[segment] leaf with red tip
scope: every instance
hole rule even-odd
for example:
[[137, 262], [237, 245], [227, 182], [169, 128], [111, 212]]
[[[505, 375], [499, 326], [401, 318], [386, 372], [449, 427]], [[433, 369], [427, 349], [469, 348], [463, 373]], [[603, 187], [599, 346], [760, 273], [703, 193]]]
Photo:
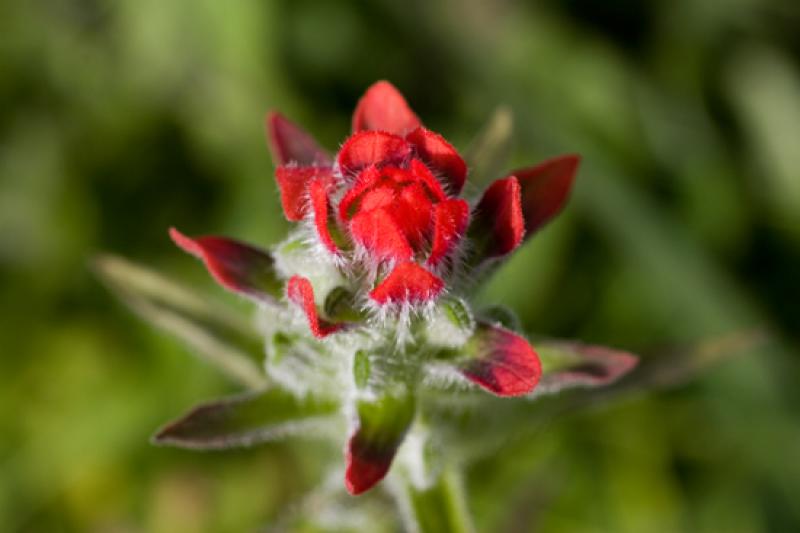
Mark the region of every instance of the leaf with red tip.
[[332, 168], [312, 166], [301, 167], [290, 165], [281, 165], [276, 170], [275, 177], [280, 190], [282, 207], [288, 221], [298, 221], [302, 220], [307, 209], [307, 192], [309, 184], [315, 179], [320, 178], [328, 180], [332, 178]]
[[348, 441], [346, 451], [346, 461], [345, 484], [348, 491], [355, 496], [368, 490], [386, 476], [396, 452], [413, 420], [415, 413], [414, 397], [406, 392], [395, 395], [384, 395], [375, 400], [361, 400], [357, 404], [358, 425]]
[[569, 154], [550, 159], [536, 166], [518, 170], [510, 173], [518, 178], [521, 189], [521, 204], [525, 221], [526, 239], [532, 235], [560, 212], [567, 200], [580, 162], [580, 155]]
[[338, 406], [335, 401], [309, 396], [299, 397], [277, 387], [255, 393], [250, 393], [224, 398], [199, 405], [180, 418], [163, 427], [152, 439], [155, 444], [202, 450], [215, 450], [250, 446], [309, 431], [318, 427], [337, 411]]
[[518, 396], [528, 394], [535, 388], [541, 377], [541, 365], [538, 355], [526, 339], [504, 328], [484, 323], [479, 323], [473, 336], [464, 349], [465, 357], [456, 361], [459, 371], [469, 380], [497, 396]]
[[398, 223], [386, 208], [380, 208], [369, 211], [363, 211], [356, 214], [350, 222], [349, 227], [353, 239], [366, 249], [377, 260], [389, 259], [402, 260], [407, 260], [412, 257], [413, 251], [407, 239]]
[[288, 299], [300, 307], [306, 315], [309, 327], [313, 335], [317, 338], [323, 338], [342, 329], [345, 325], [330, 323], [320, 318], [317, 309], [314, 297], [314, 289], [309, 279], [296, 275], [288, 280], [286, 292]]
[[428, 264], [435, 266], [451, 253], [460, 241], [468, 225], [469, 213], [469, 206], [466, 201], [459, 199], [451, 199], [437, 204], [434, 208], [434, 233], [431, 253], [428, 259]]
[[390, 133], [379, 131], [362, 131], [351, 136], [344, 144], [338, 155], [338, 162], [344, 174], [355, 173], [371, 165], [379, 166], [390, 165], [398, 165], [404, 162], [410, 156], [412, 148], [406, 140], [399, 136]]
[[414, 147], [418, 156], [439, 175], [449, 193], [453, 195], [458, 195], [462, 189], [466, 180], [467, 172], [466, 164], [455, 148], [440, 135], [424, 128], [420, 127], [407, 134], [406, 138]]
[[398, 303], [422, 303], [436, 298], [444, 288], [444, 282], [439, 278], [416, 263], [409, 261], [396, 266], [384, 280], [374, 289], [370, 293], [370, 298], [379, 304]]
[[519, 246], [523, 239], [525, 231], [525, 224], [521, 204], [521, 188], [516, 177], [512, 176], [507, 178], [497, 180], [491, 184], [484, 193], [476, 208], [475, 217], [470, 230], [470, 234], [476, 254], [481, 259], [502, 256], [508, 254]]
[[543, 391], [554, 392], [567, 388], [580, 387], [596, 387], [609, 385], [632, 370], [638, 362], [638, 358], [630, 353], [601, 346], [589, 345], [574, 341], [543, 341], [537, 343], [537, 348], [542, 360], [543, 374], [540, 386]]
[[327, 151], [320, 147], [314, 138], [297, 125], [289, 120], [279, 113], [272, 111], [267, 116], [266, 123], [268, 143], [274, 162], [278, 165], [285, 165], [292, 162], [302, 165], [313, 165], [328, 166], [332, 164], [332, 160]]
[[308, 190], [313, 214], [313, 221], [320, 241], [327, 251], [333, 254], [339, 254], [339, 247], [334, 239], [332, 230], [336, 230], [334, 218], [330, 210], [330, 203], [328, 193], [331, 186], [331, 181], [328, 176], [320, 176], [310, 182]]
[[353, 133], [364, 130], [380, 130], [401, 135], [421, 125], [421, 122], [411, 109], [403, 96], [396, 87], [387, 81], [378, 81], [370, 87], [359, 101], [354, 112], [352, 122]]
[[218, 283], [227, 289], [260, 300], [270, 300], [280, 293], [282, 284], [276, 276], [271, 255], [267, 252], [236, 240], [214, 236], [207, 236], [192, 238], [184, 235], [174, 228], [170, 228], [169, 233], [172, 239], [180, 248], [202, 260], [210, 273]]

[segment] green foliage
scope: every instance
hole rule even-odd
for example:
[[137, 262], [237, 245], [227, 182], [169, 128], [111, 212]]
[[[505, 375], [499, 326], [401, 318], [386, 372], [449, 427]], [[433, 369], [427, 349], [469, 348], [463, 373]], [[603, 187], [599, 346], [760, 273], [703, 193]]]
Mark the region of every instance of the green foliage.
[[[642, 3], [538, 2], [313, 2], [5, 2], [0, 9], [4, 32], [0, 50], [0, 308], [0, 531], [239, 531], [295, 522], [279, 518], [285, 508], [317, 484], [333, 451], [312, 443], [276, 444], [232, 454], [192, 454], [148, 445], [153, 428], [203, 399], [237, 390], [183, 345], [140, 322], [109, 297], [87, 270], [88, 257], [108, 250], [156, 267], [236, 309], [246, 306], [215, 288], [199, 266], [170, 245], [165, 230], [173, 224], [192, 234], [223, 233], [270, 246], [286, 234], [260, 122], [267, 108], [280, 108], [335, 149], [357, 96], [375, 79], [387, 77], [402, 89], [422, 117], [464, 151], [499, 102], [506, 106], [514, 120], [513, 168], [567, 151], [584, 155], [574, 197], [561, 219], [553, 223], [488, 282], [480, 301], [504, 302], [528, 330], [646, 353], [659, 346], [715, 338], [761, 326], [772, 342], [730, 361], [684, 387], [569, 416], [559, 409], [522, 424], [517, 437], [492, 443], [494, 452], [469, 470], [465, 486], [479, 531], [752, 532], [800, 529], [796, 494], [800, 493], [797, 409], [800, 234], [797, 221], [797, 109], [798, 95], [797, 6], [784, 0]], [[372, 512], [360, 523], [348, 498], [331, 511], [311, 495], [304, 516], [353, 516], [340, 530], [393, 531], [385, 501], [377, 495], [361, 504]], [[683, 368], [680, 350], [656, 364], [652, 381]], [[485, 435], [498, 422], [490, 408], [480, 420], [465, 420]], [[247, 343], [244, 329], [225, 326], [224, 333]]]

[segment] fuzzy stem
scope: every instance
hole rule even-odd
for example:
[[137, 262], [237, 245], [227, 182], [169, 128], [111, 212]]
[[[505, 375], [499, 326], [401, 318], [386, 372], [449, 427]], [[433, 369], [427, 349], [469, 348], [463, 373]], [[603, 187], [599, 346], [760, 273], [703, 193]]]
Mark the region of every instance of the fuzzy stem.
[[416, 488], [410, 480], [404, 480], [403, 493], [403, 505], [406, 509], [405, 515], [406, 529], [411, 532], [420, 533], [474, 533], [475, 530], [467, 506], [461, 475], [451, 467], [444, 470], [432, 485], [424, 489]]

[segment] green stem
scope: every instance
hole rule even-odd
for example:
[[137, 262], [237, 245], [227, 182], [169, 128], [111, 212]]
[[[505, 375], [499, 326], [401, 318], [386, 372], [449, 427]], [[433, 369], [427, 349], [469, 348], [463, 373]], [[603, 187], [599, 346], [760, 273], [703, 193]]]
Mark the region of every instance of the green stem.
[[406, 528], [410, 531], [421, 533], [474, 533], [474, 527], [467, 506], [462, 479], [459, 473], [451, 468], [443, 471], [432, 486], [424, 489], [418, 489], [409, 481], [405, 480], [404, 493], [406, 512]]

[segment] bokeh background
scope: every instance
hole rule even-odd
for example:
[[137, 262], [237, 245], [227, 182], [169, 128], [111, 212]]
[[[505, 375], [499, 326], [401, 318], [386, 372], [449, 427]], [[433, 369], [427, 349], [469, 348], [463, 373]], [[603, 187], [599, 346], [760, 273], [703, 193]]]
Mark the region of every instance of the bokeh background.
[[264, 139], [262, 116], [277, 107], [335, 149], [349, 128], [349, 114], [362, 91], [376, 79], [388, 78], [402, 90], [427, 124], [464, 148], [498, 103], [509, 107], [516, 121], [515, 166], [565, 152], [580, 152], [585, 159], [571, 204], [563, 216], [521, 251], [483, 290], [482, 298], [502, 301], [518, 311], [527, 330], [649, 352], [663, 345], [695, 342], [759, 326], [770, 334], [768, 345], [727, 361], [685, 387], [635, 398], [589, 414], [558, 420], [472, 469], [467, 480], [480, 531], [595, 532], [784, 532], [800, 530], [800, 8], [793, 0], [615, 0], [320, 1], [2, 0], [0, 14], [0, 531], [176, 532], [255, 531], [271, 522], [319, 478], [313, 447], [275, 444], [242, 452], [207, 454], [151, 447], [147, 440], [155, 428], [200, 400], [234, 391], [236, 387], [190, 355], [184, 346], [136, 319], [91, 276], [86, 260], [97, 251], [114, 251], [196, 284], [227, 303], [240, 304], [215, 288], [199, 266], [170, 244], [165, 229], [173, 223], [188, 233], [224, 233], [267, 245], [279, 241], [285, 231]]

